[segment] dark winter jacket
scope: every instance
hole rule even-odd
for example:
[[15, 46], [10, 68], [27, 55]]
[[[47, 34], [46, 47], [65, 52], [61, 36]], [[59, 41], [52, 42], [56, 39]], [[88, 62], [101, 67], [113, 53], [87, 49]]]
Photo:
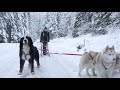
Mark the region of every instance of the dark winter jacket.
[[50, 38], [49, 33], [48, 31], [44, 31], [41, 33], [40, 42], [45, 42], [43, 41], [48, 42], [49, 42]]

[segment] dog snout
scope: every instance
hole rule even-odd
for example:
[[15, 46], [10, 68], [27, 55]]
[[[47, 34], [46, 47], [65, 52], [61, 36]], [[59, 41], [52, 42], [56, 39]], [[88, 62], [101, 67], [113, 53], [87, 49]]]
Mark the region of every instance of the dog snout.
[[25, 38], [24, 42], [27, 43], [27, 40]]

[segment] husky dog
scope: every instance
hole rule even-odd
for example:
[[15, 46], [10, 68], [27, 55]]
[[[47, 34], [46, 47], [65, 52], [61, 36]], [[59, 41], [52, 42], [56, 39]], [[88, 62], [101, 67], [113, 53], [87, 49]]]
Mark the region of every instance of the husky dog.
[[98, 53], [99, 52], [88, 51], [90, 52], [85, 52], [82, 56], [80, 60], [79, 67], [79, 74], [77, 75], [81, 76], [81, 71], [86, 68], [87, 75], [90, 76], [89, 72], [88, 71], [89, 69], [93, 69], [92, 70], [93, 75], [95, 75], [95, 72], [93, 66], [93, 59]]
[[94, 59], [99, 53], [98, 52], [90, 51], [89, 50], [89, 54], [92, 60], [92, 61], [86, 69], [88, 77], [89, 76], [91, 76], [88, 71], [90, 69], [92, 69], [92, 72], [93, 76], [96, 76], [95, 72], [94, 63]]
[[88, 52], [85, 52], [82, 56], [80, 60], [79, 67], [79, 72], [78, 74], [81, 78], [81, 71], [84, 69], [91, 63], [92, 59], [89, 54]]
[[97, 78], [112, 78], [112, 75], [114, 67], [116, 63], [116, 53], [113, 45], [110, 49], [110, 47], [108, 45], [105, 49], [96, 56], [95, 57], [93, 60], [94, 62], [94, 68], [96, 71]]
[[113, 45], [112, 47], [106, 46], [106, 48], [100, 52], [98, 52], [100, 53], [91, 51], [89, 52], [85, 52], [81, 58], [79, 66], [79, 76], [81, 76], [81, 71], [86, 68], [87, 75], [90, 76], [89, 72], [88, 71], [89, 69], [93, 69], [92, 70], [93, 75], [95, 75], [99, 78], [112, 78], [112, 74], [116, 64], [117, 65], [119, 64], [120, 66], [120, 54], [116, 54], [114, 47]]

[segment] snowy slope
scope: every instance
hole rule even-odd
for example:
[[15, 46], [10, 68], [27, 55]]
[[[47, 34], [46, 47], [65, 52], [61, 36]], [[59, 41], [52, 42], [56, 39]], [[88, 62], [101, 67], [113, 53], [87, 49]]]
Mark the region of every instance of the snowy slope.
[[[80, 58], [82, 56], [73, 56], [63, 55], [51, 54], [49, 58], [49, 56], [45, 56], [41, 57], [40, 58], [41, 67], [38, 69], [35, 62], [35, 75], [32, 75], [28, 66], [28, 64], [26, 61], [24, 68], [23, 74], [22, 75], [18, 75], [19, 67], [19, 44], [0, 44], [0, 56], [1, 54], [0, 61], [0, 78], [78, 78], [78, 70]], [[110, 45], [110, 46], [114, 45], [117, 52], [120, 52], [120, 41], [119, 43], [120, 37], [117, 31], [116, 33], [112, 34], [105, 35], [101, 36], [96, 36], [92, 37], [91, 35], [87, 35], [76, 38], [62, 38], [51, 40], [49, 43], [49, 49], [50, 53], [71, 53], [80, 54], [84, 53], [84, 49], [88, 50], [87, 51], [91, 50], [99, 52], [107, 46], [105, 45]], [[85, 47], [83, 47], [78, 53], [76, 48], [79, 44], [83, 44], [84, 38], [85, 40]], [[38, 39], [34, 44], [39, 50], [40, 46], [39, 40]], [[117, 73], [113, 74], [114, 79], [115, 78], [120, 78], [120, 73]], [[85, 73], [83, 70], [83, 75], [85, 75]]]

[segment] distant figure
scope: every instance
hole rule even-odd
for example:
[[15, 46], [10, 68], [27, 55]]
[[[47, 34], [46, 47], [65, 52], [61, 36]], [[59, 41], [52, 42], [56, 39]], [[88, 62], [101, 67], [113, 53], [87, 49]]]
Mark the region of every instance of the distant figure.
[[85, 38], [84, 40], [84, 44], [82, 46], [82, 44], [77, 47], [77, 51], [78, 51], [84, 47], [85, 45]]
[[48, 41], [49, 43], [50, 37], [50, 36], [47, 28], [45, 27], [41, 34], [40, 38], [40, 42], [43, 43], [43, 55], [46, 55], [47, 51], [46, 53], [47, 50], [46, 49]]

